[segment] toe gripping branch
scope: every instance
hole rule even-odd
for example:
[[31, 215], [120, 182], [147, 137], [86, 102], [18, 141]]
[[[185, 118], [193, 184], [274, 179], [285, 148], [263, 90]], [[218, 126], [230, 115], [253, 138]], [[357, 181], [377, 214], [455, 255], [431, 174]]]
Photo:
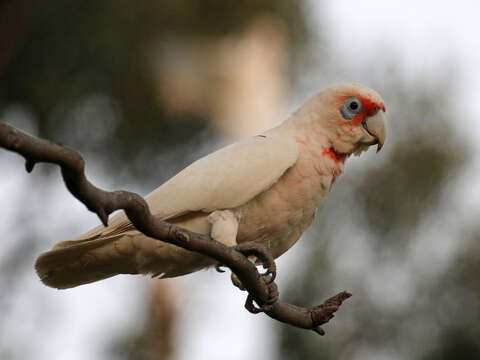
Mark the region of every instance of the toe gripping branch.
[[[322, 336], [325, 332], [319, 327], [330, 320], [341, 305], [351, 294], [342, 292], [332, 297], [319, 306], [304, 308], [278, 301], [278, 291], [275, 283], [276, 267], [272, 256], [267, 249], [260, 244], [252, 243], [243, 243], [234, 248], [227, 247], [208, 236], [191, 232], [160, 220], [152, 215], [145, 200], [137, 194], [125, 191], [107, 192], [94, 186], [86, 177], [84, 172], [85, 164], [84, 160], [78, 152], [62, 145], [28, 135], [0, 120], [0, 146], [23, 156], [26, 161], [26, 170], [31, 173], [36, 163], [44, 162], [59, 165], [67, 189], [91, 211], [96, 213], [104, 225], [108, 225], [108, 215], [114, 211], [122, 209], [137, 230], [152, 238], [203, 254], [232, 269], [236, 276], [232, 277], [235, 284], [249, 293], [245, 306], [252, 313], [262, 312], [279, 321], [301, 328], [313, 330]], [[249, 261], [252, 257], [256, 258], [255, 263], [267, 269], [264, 273], [259, 273], [257, 268]], [[222, 271], [218, 265], [217, 270]]]
[[[266, 271], [262, 273], [259, 273], [261, 277], [268, 289], [268, 298], [265, 300], [257, 299], [249, 293], [245, 303], [245, 308], [250, 312], [254, 314], [271, 310], [274, 303], [278, 302], [279, 295], [277, 286], [274, 281], [276, 277], [276, 265], [271, 253], [264, 245], [251, 242], [243, 243], [236, 246], [236, 250], [249, 258], [255, 257], [254, 263], [257, 265], [262, 265]], [[232, 276], [232, 282], [237, 285], [234, 280], [233, 273]], [[258, 304], [258, 307], [255, 306], [254, 302]], [[241, 286], [238, 287], [242, 290]]]
[[[250, 293], [247, 297], [245, 307], [248, 311], [254, 314], [271, 310], [272, 306], [278, 299], [279, 295], [277, 287], [274, 282], [276, 275], [276, 265], [270, 252], [264, 245], [253, 242], [247, 242], [236, 245], [234, 249], [243, 255], [250, 261], [256, 265], [261, 265], [267, 271], [263, 272], [257, 272], [268, 290], [268, 295], [267, 299], [262, 299], [255, 297]], [[239, 288], [240, 290], [245, 291], [246, 289], [236, 274], [233, 271], [231, 278], [233, 285]], [[215, 269], [220, 272], [226, 272], [221, 268], [225, 265], [218, 264]], [[254, 300], [258, 304], [258, 308], [254, 303]]]

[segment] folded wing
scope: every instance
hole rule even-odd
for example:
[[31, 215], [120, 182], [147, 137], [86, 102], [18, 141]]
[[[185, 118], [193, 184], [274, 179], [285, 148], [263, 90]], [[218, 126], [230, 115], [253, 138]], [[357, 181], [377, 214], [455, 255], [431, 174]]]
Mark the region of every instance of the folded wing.
[[[174, 222], [176, 218], [195, 212], [208, 213], [215, 210], [233, 208], [244, 204], [273, 185], [297, 160], [299, 151], [296, 143], [293, 139], [272, 135], [261, 135], [230, 145], [196, 161], [148, 195], [146, 199], [152, 214], [163, 220]], [[182, 256], [191, 253], [154, 239], [149, 238], [138, 232], [122, 212], [111, 219], [108, 227], [100, 226], [75, 239], [58, 243], [52, 250], [41, 255], [36, 262], [37, 271], [44, 284], [58, 288], [71, 287], [109, 277], [121, 273], [145, 273], [154, 271], [148, 265], [153, 261], [162, 262], [171, 267], [168, 259], [175, 258], [175, 266], [182, 266]], [[157, 263], [155, 267], [155, 272], [163, 267]], [[184, 273], [181, 268], [176, 270], [178, 274]]]

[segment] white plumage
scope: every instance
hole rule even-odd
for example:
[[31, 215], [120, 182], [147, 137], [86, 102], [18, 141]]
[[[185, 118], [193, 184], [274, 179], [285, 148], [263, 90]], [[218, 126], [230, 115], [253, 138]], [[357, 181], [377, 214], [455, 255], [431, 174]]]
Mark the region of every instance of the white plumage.
[[[246, 241], [258, 241], [270, 248], [274, 257], [278, 257], [295, 243], [313, 219], [317, 207], [343, 169], [345, 159], [350, 154], [385, 139], [378, 140], [378, 130], [368, 131], [360, 125], [352, 127], [352, 123], [343, 118], [338, 108], [337, 99], [348, 96], [369, 99], [381, 109], [383, 105], [378, 94], [365, 87], [348, 84], [330, 88], [318, 94], [281, 125], [262, 134], [228, 146], [196, 161], [148, 195], [146, 199], [152, 213], [159, 218], [196, 232], [207, 234], [229, 246]], [[215, 264], [209, 258], [145, 236], [136, 230], [122, 212], [110, 220], [109, 227], [100, 226], [73, 240], [58, 243], [52, 250], [41, 255], [36, 262], [37, 271], [44, 284], [58, 288], [68, 288], [110, 277], [122, 273], [136, 274], [140, 273], [163, 277], [179, 276]], [[337, 146], [342, 149], [341, 154], [336, 151]]]

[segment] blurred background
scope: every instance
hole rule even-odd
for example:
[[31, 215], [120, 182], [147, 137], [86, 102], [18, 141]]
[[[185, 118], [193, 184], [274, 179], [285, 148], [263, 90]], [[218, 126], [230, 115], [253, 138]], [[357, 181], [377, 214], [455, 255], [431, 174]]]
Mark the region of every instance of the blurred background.
[[281, 121], [318, 90], [337, 82], [361, 82], [377, 90], [384, 97], [389, 121], [387, 144], [381, 153], [352, 158], [311, 227], [295, 246], [278, 260], [278, 281], [282, 300], [305, 306], [317, 304], [342, 289], [354, 294], [326, 327], [326, 337], [280, 324], [263, 315], [252, 315], [242, 308], [245, 296], [230, 284], [229, 275], [209, 270], [176, 279], [156, 280], [124, 275], [62, 292], [41, 285], [32, 267], [36, 256], [60, 240], [71, 238], [98, 224], [98, 219], [67, 192], [56, 167], [39, 165], [30, 176], [24, 171], [21, 157], [0, 150], [0, 231], [3, 235], [0, 250], [0, 359], [25, 359], [347, 359], [480, 359], [480, 193], [477, 186], [480, 173], [480, 148], [475, 141], [480, 133], [480, 89], [479, 2], [469, 0], [451, 2], [417, 1], [388, 2], [377, 0], [352, 1], [286, 0], [218, 1], [210, 0], [118, 1], [107, 0], [65, 1], [0, 0], [0, 118], [25, 131], [80, 149], [87, 162], [87, 175], [96, 184], [107, 189], [126, 189], [146, 194], [195, 159], [241, 137], [253, 135]]

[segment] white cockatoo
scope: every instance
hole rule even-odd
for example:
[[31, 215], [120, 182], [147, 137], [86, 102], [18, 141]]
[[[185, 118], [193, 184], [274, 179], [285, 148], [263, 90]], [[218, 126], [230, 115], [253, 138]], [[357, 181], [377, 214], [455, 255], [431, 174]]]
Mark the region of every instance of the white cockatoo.
[[[216, 240], [229, 246], [252, 241], [263, 244], [275, 258], [287, 251], [310, 225], [320, 204], [342, 171], [346, 160], [352, 154], [359, 154], [377, 143], [377, 152], [383, 146], [386, 136], [384, 103], [378, 93], [364, 86], [356, 84], [343, 84], [330, 87], [314, 96], [284, 122], [261, 134], [230, 145], [198, 160], [145, 197], [153, 215], [160, 219], [198, 233], [207, 234]], [[121, 274], [149, 274], [164, 278], [184, 275], [215, 264], [214, 260], [197, 253], [148, 237], [137, 231], [123, 212], [112, 218], [108, 227], [100, 226], [73, 240], [60, 242], [51, 251], [41, 254], [36, 263], [36, 269], [40, 278], [46, 285], [60, 289], [73, 287]]]

